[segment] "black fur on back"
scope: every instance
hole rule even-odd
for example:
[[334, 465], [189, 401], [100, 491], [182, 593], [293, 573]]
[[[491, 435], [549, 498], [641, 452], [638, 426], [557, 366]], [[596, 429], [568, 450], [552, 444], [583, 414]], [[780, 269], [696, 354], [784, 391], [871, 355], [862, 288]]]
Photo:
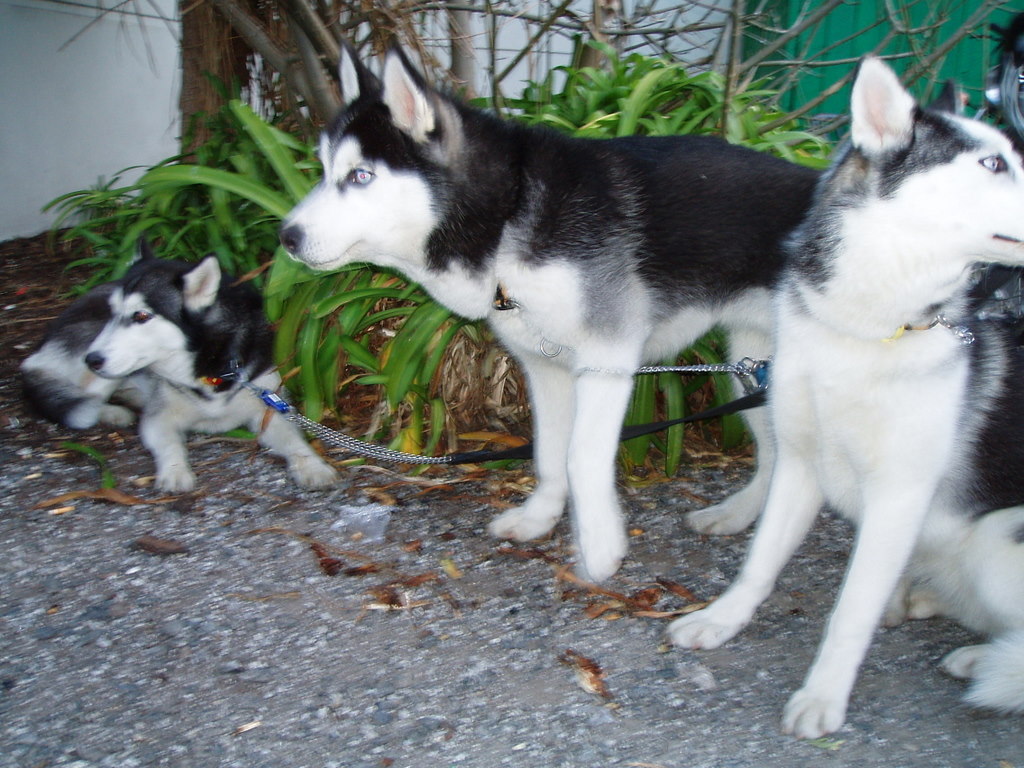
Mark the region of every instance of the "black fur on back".
[[[1024, 381], [1024, 351], [1016, 343], [1016, 337], [1010, 325], [999, 321], [976, 322], [971, 324], [976, 340], [969, 349], [971, 364], [969, 368], [970, 381], [967, 390], [974, 398], [966, 406], [965, 418], [971, 438], [968, 450], [974, 455], [964, 457], [964, 469], [970, 472], [964, 505], [968, 512], [977, 515], [996, 510], [1024, 504], [1024, 435], [1019, 431], [1024, 420], [1024, 399], [1020, 395], [1020, 382]], [[970, 429], [970, 423], [979, 421], [981, 427]]]
[[345, 135], [357, 136], [364, 155], [393, 167], [421, 173], [435, 198], [440, 223], [428, 242], [428, 267], [439, 271], [454, 263], [472, 271], [490, 263], [504, 237], [513, 236], [530, 259], [589, 260], [600, 279], [611, 282], [626, 271], [640, 272], [667, 312], [689, 303], [722, 299], [744, 288], [773, 285], [783, 262], [780, 241], [804, 218], [819, 172], [709, 136], [637, 137], [604, 140], [572, 138], [545, 128], [504, 120], [429, 89], [427, 96], [456, 119], [439, 121], [430, 141], [418, 144], [392, 124], [388, 109], [376, 94], [363, 95], [335, 121], [330, 136], [337, 142]]
[[196, 311], [187, 310], [183, 300], [184, 276], [196, 267], [195, 263], [161, 259], [143, 259], [132, 266], [121, 282], [125, 294], [137, 292], [144, 296], [147, 303], [154, 311], [180, 326], [195, 357], [194, 377], [220, 377], [229, 372], [236, 363], [250, 379], [272, 368], [273, 334], [265, 315], [260, 294], [249, 283], [237, 283], [231, 275], [222, 272], [217, 298], [210, 307]]

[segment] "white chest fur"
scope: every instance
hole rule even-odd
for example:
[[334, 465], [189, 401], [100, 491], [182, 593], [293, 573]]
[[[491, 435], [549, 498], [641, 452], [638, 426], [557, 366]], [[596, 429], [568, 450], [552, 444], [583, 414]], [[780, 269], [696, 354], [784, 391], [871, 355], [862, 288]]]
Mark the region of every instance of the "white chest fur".
[[863, 505], [861, 490], [865, 477], [891, 469], [907, 478], [929, 478], [928, 483], [941, 476], [952, 462], [968, 370], [968, 358], [962, 340], [941, 325], [925, 331], [910, 331], [892, 341], [851, 338], [803, 314], [781, 311], [778, 325], [777, 360], [772, 373], [772, 401], [780, 438], [812, 452], [819, 482], [828, 500], [849, 516], [856, 516]]

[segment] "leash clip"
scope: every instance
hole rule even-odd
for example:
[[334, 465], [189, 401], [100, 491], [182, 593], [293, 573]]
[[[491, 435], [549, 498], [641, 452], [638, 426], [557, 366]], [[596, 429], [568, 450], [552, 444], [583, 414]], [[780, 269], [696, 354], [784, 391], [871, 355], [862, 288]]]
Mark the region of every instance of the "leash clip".
[[746, 394], [752, 394], [768, 389], [768, 377], [770, 360], [756, 360], [746, 357], [738, 362], [735, 367], [735, 373], [740, 379]]
[[266, 405], [283, 414], [287, 414], [290, 411], [291, 407], [287, 402], [270, 390], [254, 388], [254, 391], [257, 391], [259, 396]]

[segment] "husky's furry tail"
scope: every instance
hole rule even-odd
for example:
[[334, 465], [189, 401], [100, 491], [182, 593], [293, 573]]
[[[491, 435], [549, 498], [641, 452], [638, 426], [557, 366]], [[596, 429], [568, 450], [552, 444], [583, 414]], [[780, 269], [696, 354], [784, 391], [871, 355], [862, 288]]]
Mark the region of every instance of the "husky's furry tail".
[[978, 663], [971, 686], [966, 695], [967, 702], [974, 706], [995, 710], [1005, 713], [1024, 713], [1024, 630], [1017, 630], [992, 641], [990, 650]]

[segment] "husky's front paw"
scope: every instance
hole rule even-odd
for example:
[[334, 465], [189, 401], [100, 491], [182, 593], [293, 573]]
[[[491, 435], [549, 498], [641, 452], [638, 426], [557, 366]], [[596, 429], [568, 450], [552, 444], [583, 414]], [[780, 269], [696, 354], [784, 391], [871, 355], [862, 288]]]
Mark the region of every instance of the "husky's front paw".
[[159, 470], [156, 479], [156, 485], [158, 489], [171, 493], [179, 493], [191, 491], [196, 487], [196, 477], [188, 466], [180, 465], [174, 465]]
[[727, 621], [715, 615], [715, 611], [710, 607], [681, 617], [675, 620], [669, 625], [668, 634], [672, 643], [679, 647], [697, 650], [718, 648], [737, 634], [743, 628], [745, 621]]
[[750, 495], [741, 491], [718, 504], [687, 514], [687, 522], [691, 528], [701, 533], [715, 535], [731, 535], [742, 531], [751, 525], [760, 513], [762, 502], [760, 498], [754, 499]]
[[883, 626], [894, 627], [908, 620], [915, 620], [931, 618], [941, 614], [943, 609], [940, 601], [934, 593], [918, 587], [908, 587], [901, 585], [894, 593], [887, 605], [883, 618]]
[[99, 421], [112, 426], [122, 427], [130, 425], [134, 423], [136, 419], [136, 414], [130, 409], [122, 406], [110, 404], [106, 404], [100, 408], [99, 415]]
[[960, 679], [973, 679], [976, 675], [976, 667], [989, 651], [989, 644], [980, 644], [961, 647], [947, 654], [940, 662], [940, 668], [945, 672], [953, 677]]
[[847, 705], [846, 697], [838, 698], [804, 688], [792, 695], [785, 708], [782, 726], [784, 732], [805, 739], [815, 739], [838, 730], [844, 724]]
[[614, 525], [584, 527], [579, 534], [580, 561], [585, 577], [595, 582], [600, 582], [609, 578], [617, 572], [628, 549], [628, 542], [623, 525], [621, 523]]
[[508, 510], [491, 521], [487, 529], [489, 534], [497, 538], [523, 542], [548, 536], [563, 513], [564, 501], [560, 501], [556, 504], [544, 499], [535, 494], [521, 506]]
[[336, 470], [318, 457], [313, 456], [309, 457], [298, 457], [290, 461], [288, 465], [289, 472], [294, 481], [301, 487], [307, 489], [322, 489], [334, 485], [338, 480], [339, 476]]

